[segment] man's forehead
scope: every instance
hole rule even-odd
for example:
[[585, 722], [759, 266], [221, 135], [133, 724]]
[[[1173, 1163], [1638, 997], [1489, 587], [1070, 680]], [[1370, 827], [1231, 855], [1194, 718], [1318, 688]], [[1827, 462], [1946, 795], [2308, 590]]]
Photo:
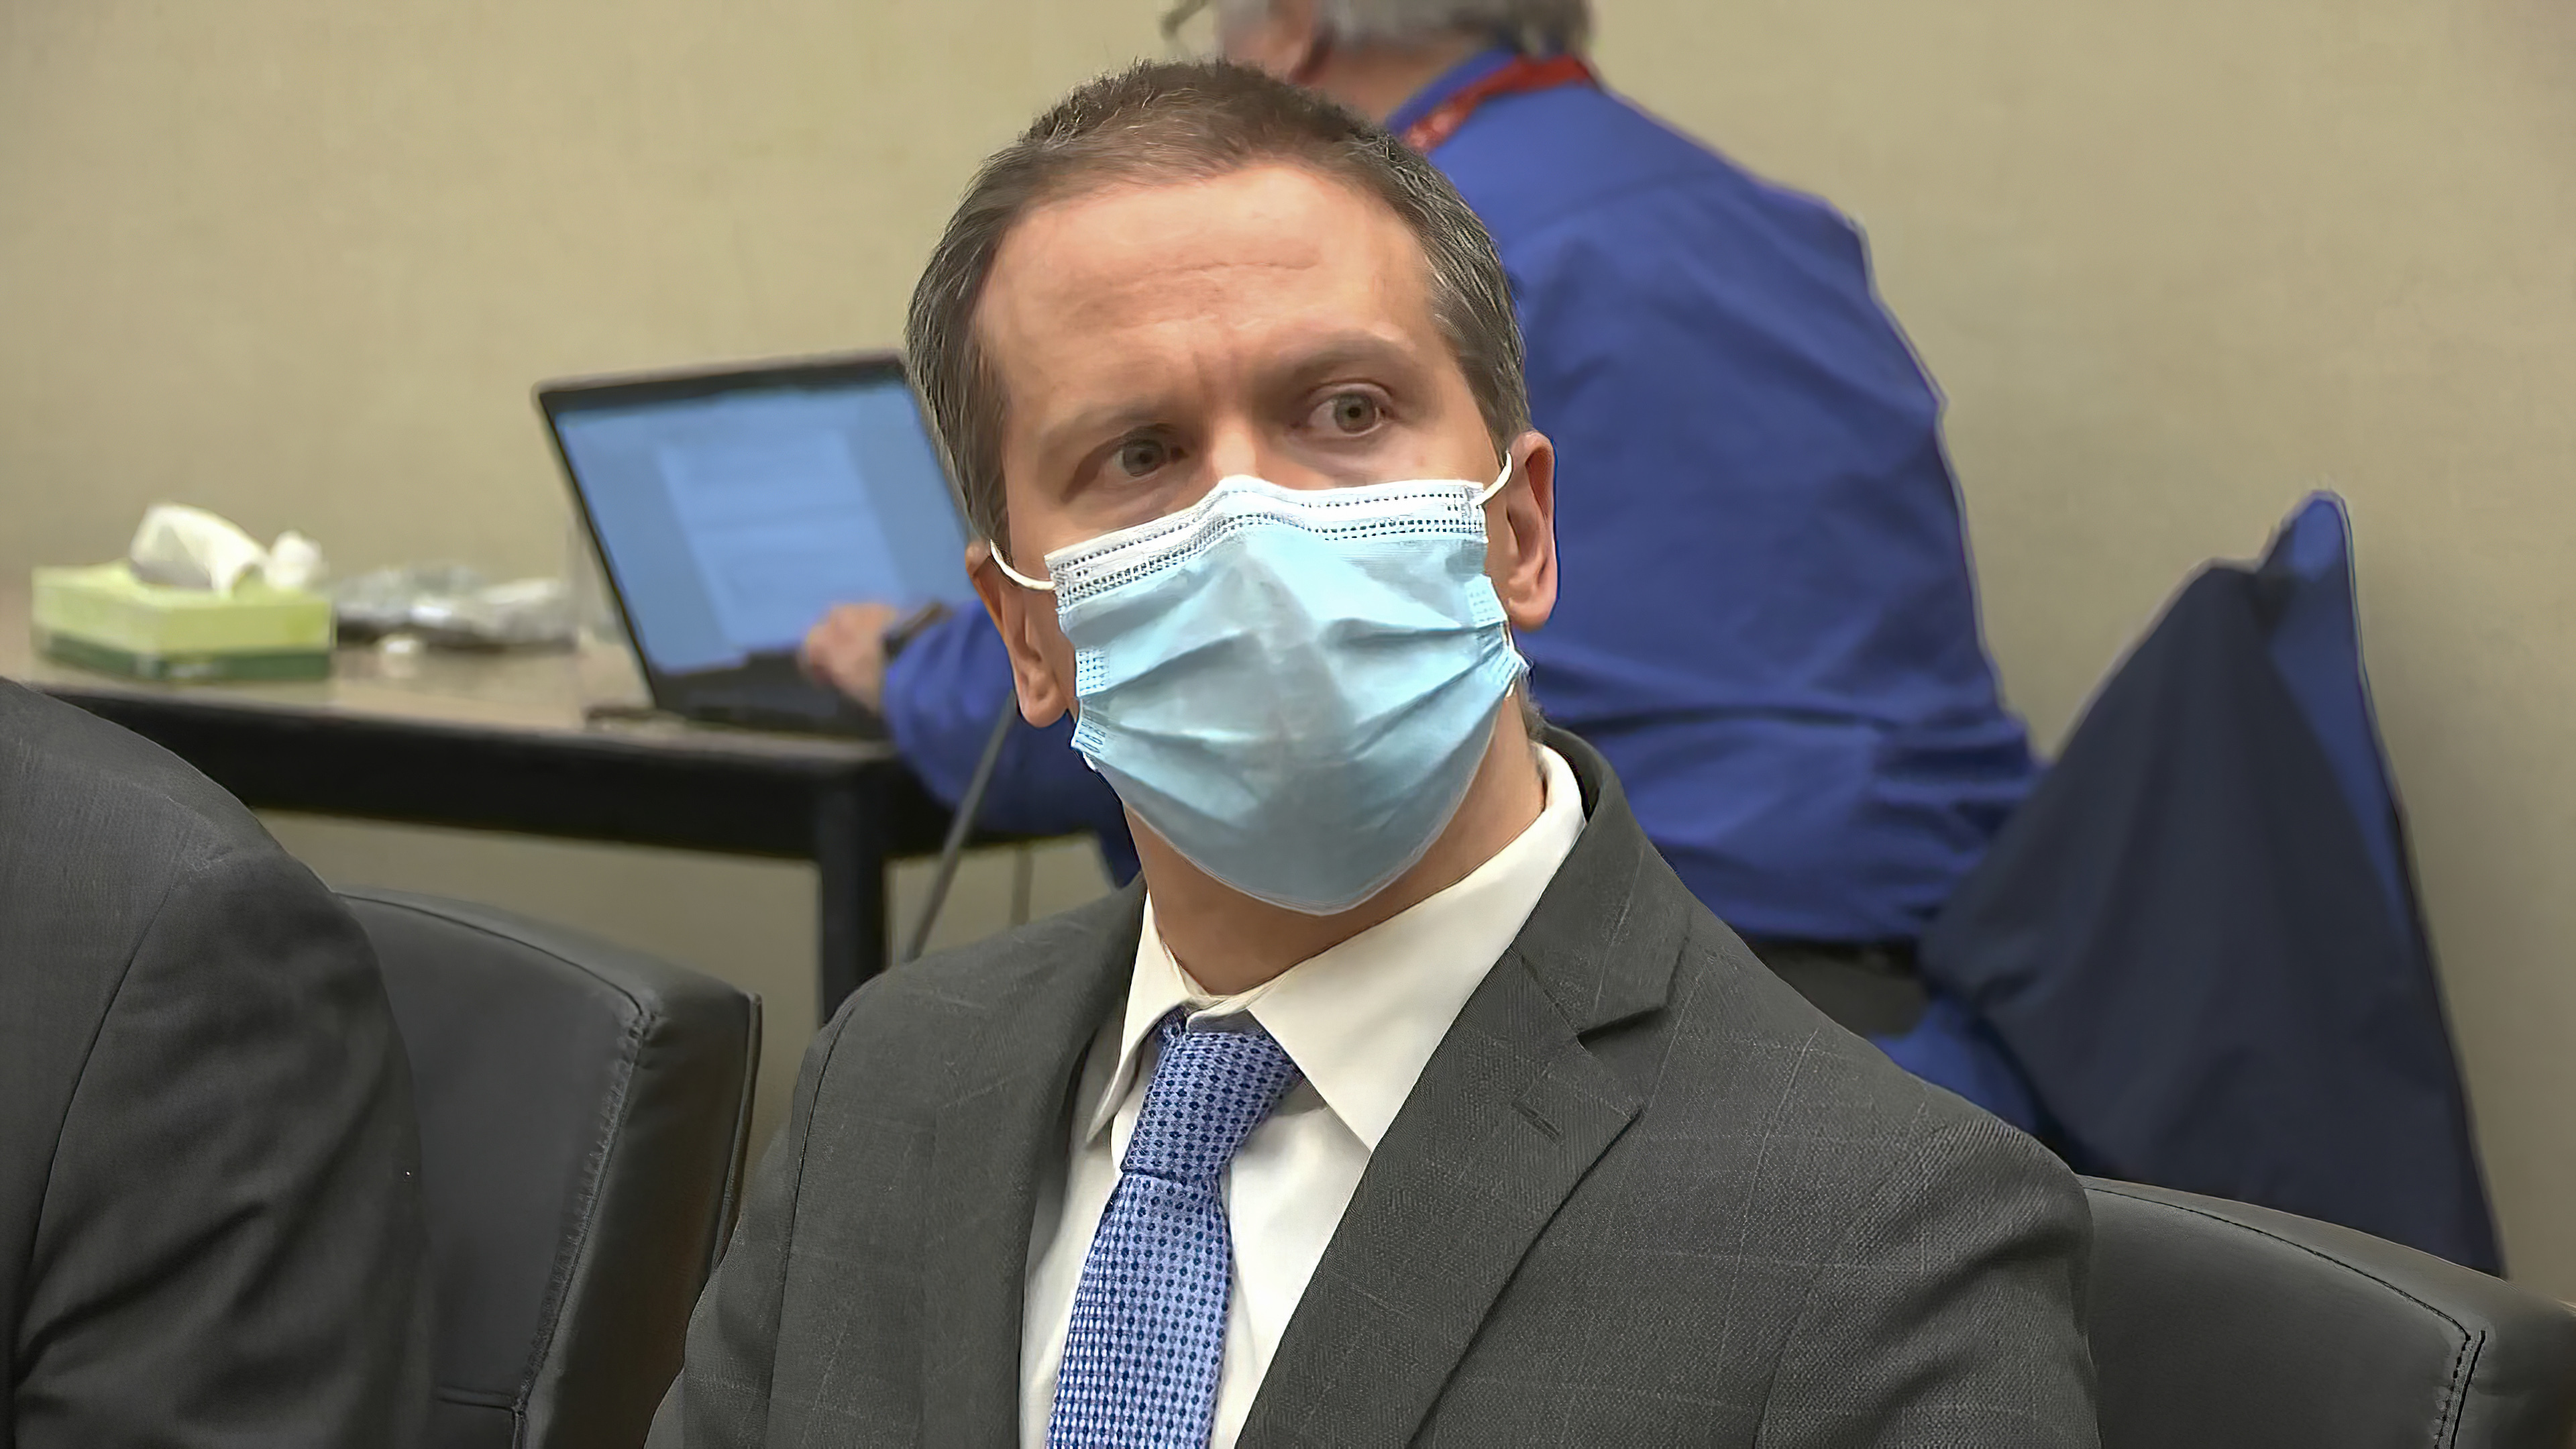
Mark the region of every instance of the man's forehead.
[[1039, 206], [1021, 220], [1000, 249], [980, 312], [989, 341], [1004, 347], [1075, 343], [1105, 327], [1132, 329], [1178, 318], [1254, 327], [1278, 313], [1328, 309], [1405, 310], [1422, 308], [1427, 274], [1419, 245], [1391, 209], [1354, 186], [1297, 165], [1256, 166], [1208, 178], [1114, 182]]

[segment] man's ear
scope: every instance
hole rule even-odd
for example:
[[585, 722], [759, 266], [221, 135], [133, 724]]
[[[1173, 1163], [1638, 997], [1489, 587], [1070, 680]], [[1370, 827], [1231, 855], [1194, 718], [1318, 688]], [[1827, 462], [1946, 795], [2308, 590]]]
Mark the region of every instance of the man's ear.
[[1551, 616], [1557, 596], [1557, 558], [1554, 531], [1554, 455], [1552, 443], [1542, 434], [1529, 430], [1511, 444], [1512, 477], [1486, 506], [1488, 542], [1487, 570], [1513, 630], [1520, 632], [1536, 630]]
[[1071, 702], [1047, 662], [1039, 631], [1053, 625], [1053, 594], [1024, 587], [1006, 576], [994, 559], [989, 544], [979, 539], [966, 547], [965, 568], [1008, 651], [1021, 715], [1032, 726], [1043, 728], [1065, 713]]
[[1314, 0], [1273, 0], [1257, 18], [1240, 18], [1220, 22], [1220, 47], [1227, 60], [1261, 69], [1280, 80], [1302, 85], [1310, 82], [1323, 48]]

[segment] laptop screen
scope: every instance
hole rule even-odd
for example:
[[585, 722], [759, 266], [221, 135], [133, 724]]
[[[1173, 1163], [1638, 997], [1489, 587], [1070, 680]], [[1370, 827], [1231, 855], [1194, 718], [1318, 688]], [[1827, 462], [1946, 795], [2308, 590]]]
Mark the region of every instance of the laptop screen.
[[793, 651], [833, 604], [878, 600], [908, 609], [934, 600], [967, 606], [974, 594], [961, 562], [965, 538], [936, 452], [900, 371], [886, 368], [819, 368], [807, 375], [775, 371], [660, 388], [648, 385], [549, 396], [549, 409], [565, 459], [643, 655], [659, 673], [684, 674], [739, 665], [755, 655]]

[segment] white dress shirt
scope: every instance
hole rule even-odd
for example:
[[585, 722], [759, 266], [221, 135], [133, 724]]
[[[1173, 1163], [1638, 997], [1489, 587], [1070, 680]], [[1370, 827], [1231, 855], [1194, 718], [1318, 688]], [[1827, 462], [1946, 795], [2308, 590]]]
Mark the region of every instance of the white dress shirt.
[[1519, 836], [1467, 878], [1239, 996], [1213, 997], [1189, 978], [1159, 938], [1150, 896], [1124, 1015], [1105, 1024], [1088, 1054], [1076, 1094], [1067, 1172], [1059, 1192], [1042, 1194], [1033, 1225], [1024, 1316], [1021, 1440], [1026, 1449], [1044, 1449], [1072, 1308], [1087, 1253], [1115, 1184], [1154, 1066], [1153, 1028], [1173, 1007], [1188, 1006], [1193, 1019], [1247, 1011], [1292, 1058], [1304, 1077], [1242, 1144], [1227, 1171], [1226, 1204], [1235, 1260], [1211, 1446], [1232, 1449], [1273, 1355], [1374, 1151], [1465, 1003], [1521, 928], [1584, 828], [1579, 786], [1564, 759], [1540, 746], [1545, 793], [1542, 814]]

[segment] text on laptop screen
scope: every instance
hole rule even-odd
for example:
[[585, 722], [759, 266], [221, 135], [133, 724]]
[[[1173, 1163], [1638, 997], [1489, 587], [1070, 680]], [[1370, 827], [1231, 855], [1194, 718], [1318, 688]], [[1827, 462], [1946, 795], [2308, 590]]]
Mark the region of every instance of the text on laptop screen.
[[962, 565], [964, 539], [937, 456], [909, 391], [898, 378], [745, 388], [698, 396], [580, 406], [556, 417], [562, 446], [644, 655], [662, 672], [679, 674], [738, 665], [752, 655], [793, 651], [833, 604], [880, 600], [906, 609], [935, 600], [967, 607], [974, 595]]

